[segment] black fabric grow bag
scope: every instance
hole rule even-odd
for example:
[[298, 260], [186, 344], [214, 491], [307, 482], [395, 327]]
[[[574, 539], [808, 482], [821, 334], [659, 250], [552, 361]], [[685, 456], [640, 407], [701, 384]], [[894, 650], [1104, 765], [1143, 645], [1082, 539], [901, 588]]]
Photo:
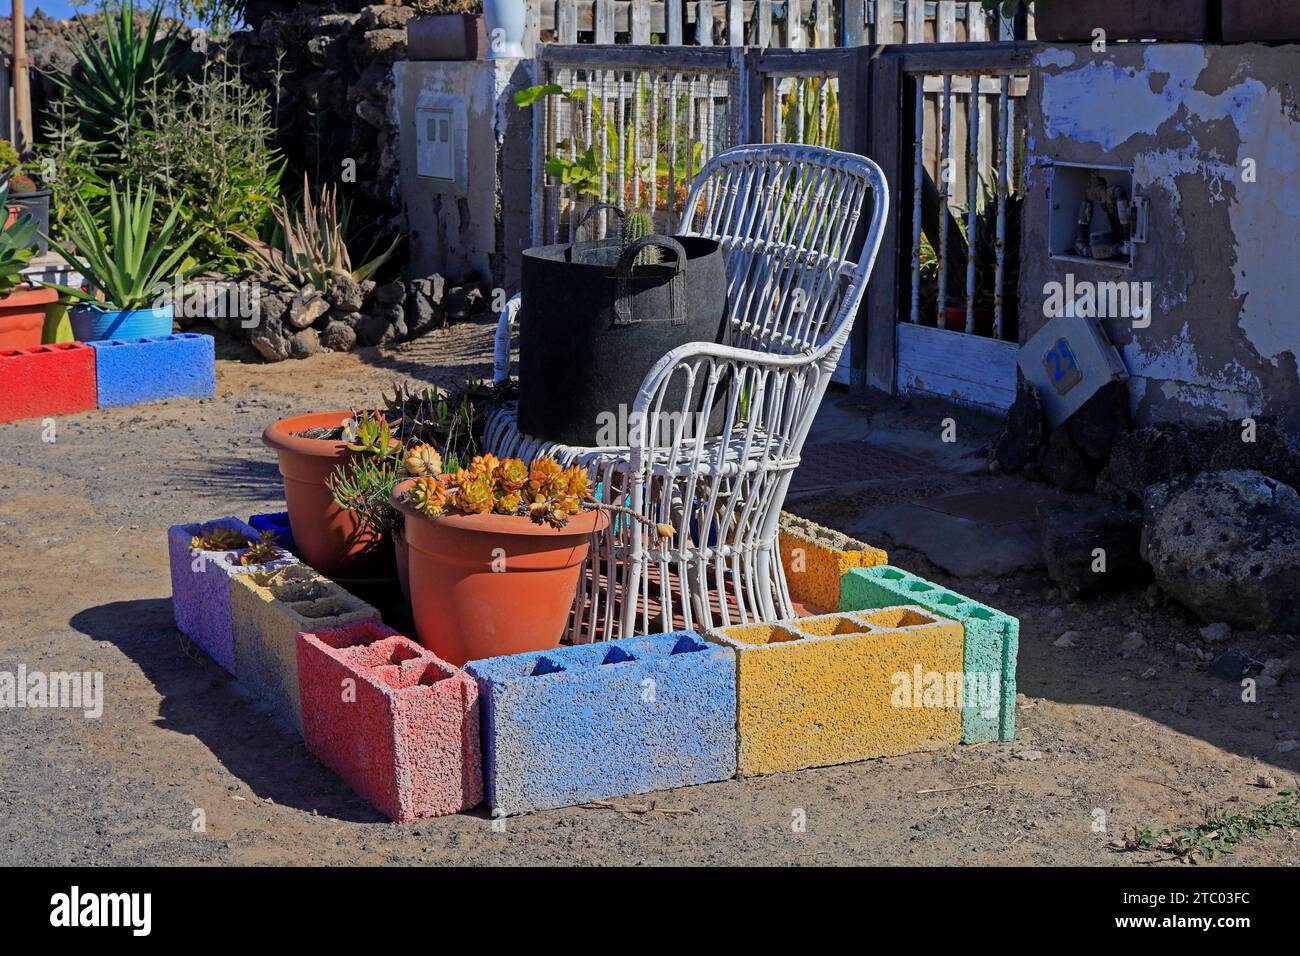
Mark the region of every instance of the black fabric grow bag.
[[[626, 247], [616, 240], [544, 246], [525, 250], [522, 261], [522, 304], [520, 317], [519, 427], [526, 435], [571, 445], [627, 444], [627, 424], [637, 393], [649, 369], [671, 349], [690, 342], [724, 343], [728, 337], [724, 260], [718, 242], [707, 238], [648, 236]], [[661, 264], [631, 265], [647, 247], [661, 248]], [[662, 410], [676, 412], [682, 407], [684, 383], [668, 395]], [[719, 428], [717, 411], [727, 395], [725, 383], [719, 386], [710, 428]], [[611, 422], [618, 422], [615, 440], [611, 442]]]

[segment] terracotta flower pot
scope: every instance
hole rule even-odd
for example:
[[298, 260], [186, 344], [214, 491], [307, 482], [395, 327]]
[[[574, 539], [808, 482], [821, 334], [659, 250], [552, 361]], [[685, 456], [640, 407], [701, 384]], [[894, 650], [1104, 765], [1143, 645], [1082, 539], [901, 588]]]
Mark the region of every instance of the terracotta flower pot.
[[0, 349], [19, 349], [42, 345], [42, 332], [45, 324], [47, 307], [56, 302], [59, 294], [56, 290], [47, 288], [27, 288], [19, 287], [0, 299]]
[[302, 437], [302, 433], [317, 428], [334, 428], [353, 415], [348, 409], [287, 417], [268, 426], [263, 433], [263, 441], [277, 452], [280, 472], [284, 480], [285, 498], [293, 536], [303, 561], [325, 576], [345, 581], [362, 581], [392, 578], [395, 573], [395, 561], [391, 536], [375, 535], [363, 527], [354, 513], [341, 507], [335, 502], [326, 482], [335, 469], [356, 455], [344, 442]]
[[1209, 21], [1207, 0], [1062, 0], [1039, 0], [1035, 5], [1035, 30], [1039, 41], [1071, 41], [1092, 42], [1094, 29], [1105, 29], [1107, 40], [1139, 40], [1144, 39], [1186, 41], [1205, 40], [1209, 34]]
[[409, 569], [409, 549], [402, 528], [396, 526], [393, 531], [393, 538], [397, 569], [397, 575], [401, 593], [409, 608], [410, 602]]
[[462, 665], [467, 661], [557, 647], [561, 640], [593, 533], [605, 529], [609, 519], [605, 511], [584, 511], [559, 529], [537, 524], [526, 516], [480, 515], [448, 515], [428, 519], [401, 499], [409, 480], [396, 487], [392, 502], [404, 516], [404, 533], [409, 551], [409, 578], [413, 616], [419, 642], [450, 663]]

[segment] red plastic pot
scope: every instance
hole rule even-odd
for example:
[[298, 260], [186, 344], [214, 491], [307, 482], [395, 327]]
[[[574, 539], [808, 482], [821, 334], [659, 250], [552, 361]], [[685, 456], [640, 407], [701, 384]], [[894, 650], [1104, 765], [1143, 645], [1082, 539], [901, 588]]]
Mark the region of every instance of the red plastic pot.
[[593, 534], [606, 528], [609, 518], [604, 511], [584, 511], [559, 529], [535, 523], [528, 517], [487, 514], [426, 517], [410, 506], [402, 497], [410, 481], [403, 481], [394, 490], [393, 503], [404, 516], [404, 534], [409, 550], [408, 572], [413, 616], [419, 642], [448, 662], [459, 666], [471, 660], [555, 648], [562, 638]]
[[0, 349], [21, 349], [40, 345], [47, 307], [57, 301], [59, 293], [51, 288], [18, 288], [0, 299]]
[[388, 534], [376, 535], [365, 528], [354, 513], [341, 507], [335, 502], [326, 482], [336, 469], [356, 455], [344, 442], [302, 437], [302, 433], [317, 428], [334, 428], [353, 415], [350, 410], [338, 410], [284, 418], [268, 426], [263, 433], [263, 441], [277, 452], [280, 472], [284, 481], [285, 498], [293, 536], [302, 560], [323, 575], [345, 582], [361, 582], [391, 579], [396, 571], [392, 540]]

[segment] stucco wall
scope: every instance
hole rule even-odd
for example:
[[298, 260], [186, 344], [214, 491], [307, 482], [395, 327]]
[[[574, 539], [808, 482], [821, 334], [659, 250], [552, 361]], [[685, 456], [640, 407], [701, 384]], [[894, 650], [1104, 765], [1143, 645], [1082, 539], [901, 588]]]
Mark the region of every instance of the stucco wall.
[[[1292, 432], [1300, 431], [1300, 179], [1300, 46], [1165, 44], [1113, 44], [1105, 54], [1086, 47], [1047, 47], [1038, 54], [1028, 102], [1029, 167], [1023, 236], [1021, 294], [1027, 336], [1043, 325], [1044, 285], [1073, 271], [1076, 281], [1151, 281], [1154, 307], [1149, 328], [1135, 329], [1130, 321], [1105, 322], [1133, 377], [1130, 388], [1134, 410], [1143, 422], [1274, 415]], [[1048, 166], [1050, 161], [1132, 165], [1137, 188], [1150, 196], [1150, 242], [1137, 248], [1131, 271], [1056, 261], [1048, 258]], [[1255, 183], [1242, 174], [1253, 162]]]
[[[396, 118], [400, 132], [400, 178], [413, 275], [441, 274], [456, 277], [474, 275], [488, 284], [517, 290], [520, 253], [528, 244], [530, 221], [531, 110], [514, 105], [513, 94], [531, 83], [531, 60], [500, 59], [481, 61], [405, 61], [394, 64]], [[416, 113], [421, 106], [452, 110], [456, 153], [454, 182], [418, 175]]]

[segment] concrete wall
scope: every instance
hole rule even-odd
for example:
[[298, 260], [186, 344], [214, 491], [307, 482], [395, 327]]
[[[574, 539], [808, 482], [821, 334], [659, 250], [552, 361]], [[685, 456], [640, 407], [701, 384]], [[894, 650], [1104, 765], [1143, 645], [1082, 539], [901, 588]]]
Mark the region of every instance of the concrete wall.
[[[481, 61], [404, 61], [394, 64], [396, 118], [400, 132], [400, 178], [404, 213], [409, 237], [412, 275], [438, 274], [459, 278], [472, 275], [495, 287], [517, 291], [520, 252], [529, 245], [531, 177], [531, 111], [514, 105], [513, 93], [532, 84], [530, 60], [501, 59]], [[418, 175], [416, 115], [421, 108], [451, 109], [455, 158], [454, 180]]]
[[[1105, 54], [1086, 47], [1047, 47], [1038, 54], [1028, 104], [1029, 157], [1022, 255], [1021, 300], [1029, 336], [1043, 324], [1044, 285], [1073, 271], [1076, 281], [1151, 281], [1154, 307], [1150, 327], [1137, 330], [1129, 320], [1105, 322], [1132, 375], [1131, 401], [1141, 422], [1274, 415], [1292, 432], [1300, 431], [1300, 261], [1300, 109], [1294, 81], [1300, 74], [1300, 46], [1157, 44], [1113, 44]], [[1132, 165], [1137, 188], [1150, 196], [1150, 243], [1137, 247], [1131, 271], [1058, 261], [1048, 258], [1048, 161]]]

